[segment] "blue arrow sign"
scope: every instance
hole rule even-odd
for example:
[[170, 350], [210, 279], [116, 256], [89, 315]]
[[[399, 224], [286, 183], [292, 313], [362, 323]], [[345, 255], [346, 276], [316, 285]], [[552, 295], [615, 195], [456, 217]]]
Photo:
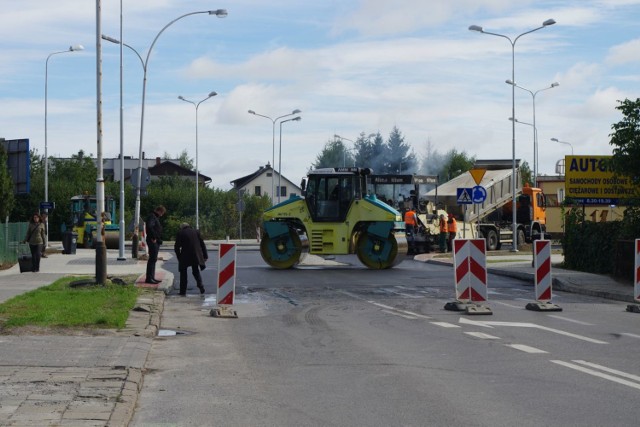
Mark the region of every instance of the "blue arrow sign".
[[473, 203], [477, 204], [481, 204], [482, 203], [486, 200], [487, 194], [486, 189], [483, 187], [478, 185], [472, 188], [472, 199]]

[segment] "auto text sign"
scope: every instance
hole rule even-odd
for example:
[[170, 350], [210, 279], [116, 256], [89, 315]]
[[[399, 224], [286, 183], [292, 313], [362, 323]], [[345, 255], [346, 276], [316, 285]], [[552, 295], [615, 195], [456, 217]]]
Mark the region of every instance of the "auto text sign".
[[636, 193], [636, 188], [628, 177], [618, 175], [617, 177], [611, 169], [610, 164], [611, 156], [566, 156], [565, 161], [565, 178], [566, 198], [577, 199], [583, 203], [592, 204], [607, 199], [619, 199], [632, 198]]

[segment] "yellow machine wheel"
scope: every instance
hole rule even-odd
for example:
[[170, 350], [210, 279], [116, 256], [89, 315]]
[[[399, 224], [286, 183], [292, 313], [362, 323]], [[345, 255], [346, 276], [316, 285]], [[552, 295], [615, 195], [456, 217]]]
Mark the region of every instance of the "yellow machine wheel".
[[289, 229], [289, 232], [273, 239], [272, 240], [266, 232], [262, 237], [260, 244], [260, 250], [262, 257], [267, 264], [277, 269], [287, 269], [291, 268], [299, 262], [302, 251], [302, 242], [297, 232], [293, 229]]
[[407, 243], [405, 237], [400, 237], [396, 240], [396, 236], [392, 233], [385, 239], [366, 233], [362, 233], [358, 236], [356, 251], [359, 260], [367, 267], [373, 269], [388, 269], [401, 262], [407, 253]]

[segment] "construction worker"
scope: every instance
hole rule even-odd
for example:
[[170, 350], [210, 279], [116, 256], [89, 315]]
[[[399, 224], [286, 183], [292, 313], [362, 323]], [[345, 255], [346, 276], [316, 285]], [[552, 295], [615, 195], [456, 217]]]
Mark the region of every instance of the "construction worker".
[[414, 252], [415, 248], [414, 246], [415, 240], [415, 236], [417, 232], [418, 222], [417, 215], [413, 208], [409, 208], [405, 213], [404, 218], [406, 233], [408, 238], [409, 248], [409, 252]]
[[457, 223], [455, 217], [452, 213], [449, 213], [448, 216], [447, 227], [448, 225], [448, 233], [449, 233], [447, 246], [449, 251], [452, 251], [453, 239], [455, 239], [457, 234]]
[[440, 252], [445, 253], [447, 252], [448, 230], [447, 218], [444, 214], [440, 214], [439, 219], [439, 246]]

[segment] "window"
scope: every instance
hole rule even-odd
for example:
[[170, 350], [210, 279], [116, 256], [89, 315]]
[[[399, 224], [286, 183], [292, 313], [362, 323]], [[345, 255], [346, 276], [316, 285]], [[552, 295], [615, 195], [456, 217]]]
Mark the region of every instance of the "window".
[[254, 194], [257, 196], [261, 196], [261, 186], [255, 186], [254, 190]]
[[279, 195], [282, 197], [286, 197], [287, 195], [287, 187], [285, 186], [281, 186]]

